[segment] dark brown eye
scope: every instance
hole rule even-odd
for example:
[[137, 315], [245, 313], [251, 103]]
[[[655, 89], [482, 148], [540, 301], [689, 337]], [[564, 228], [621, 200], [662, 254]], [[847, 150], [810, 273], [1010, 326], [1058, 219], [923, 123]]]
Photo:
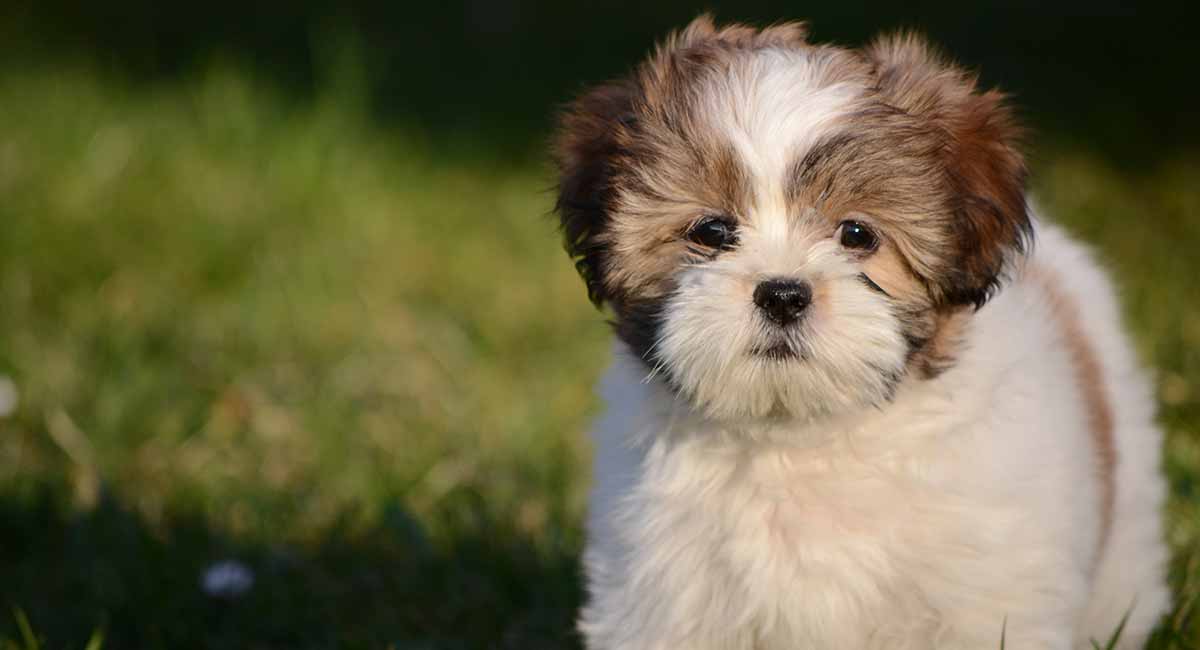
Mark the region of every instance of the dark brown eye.
[[861, 223], [854, 221], [844, 221], [840, 226], [840, 242], [843, 247], [850, 249], [862, 250], [869, 251], [875, 249], [878, 243], [876, 235], [866, 226]]
[[687, 239], [703, 246], [715, 249], [729, 249], [736, 241], [736, 230], [732, 222], [726, 217], [705, 217], [690, 228], [686, 235]]

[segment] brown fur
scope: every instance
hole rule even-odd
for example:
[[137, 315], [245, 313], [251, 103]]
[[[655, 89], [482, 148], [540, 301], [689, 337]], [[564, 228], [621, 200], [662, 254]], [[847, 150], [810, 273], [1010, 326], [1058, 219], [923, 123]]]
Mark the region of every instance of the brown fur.
[[1097, 458], [1097, 476], [1100, 484], [1102, 516], [1101, 540], [1106, 539], [1111, 529], [1116, 488], [1117, 449], [1115, 445], [1113, 411], [1106, 391], [1104, 373], [1095, 350], [1082, 326], [1078, 309], [1061, 285], [1061, 281], [1051, 269], [1031, 265], [1024, 271], [1044, 292], [1071, 362], [1077, 384], [1087, 410], [1089, 425]]
[[555, 150], [561, 174], [559, 204], [567, 244], [594, 301], [611, 303], [618, 318], [618, 332], [646, 329], [657, 302], [670, 293], [680, 266], [698, 260], [684, 235], [695, 220], [715, 211], [735, 221], [750, 210], [752, 181], [726, 136], [709, 124], [701, 97], [711, 90], [710, 79], [744, 76], [748, 53], [765, 48], [805, 49], [825, 84], [853, 80], [864, 87], [862, 107], [795, 161], [787, 191], [792, 212], [822, 214], [832, 235], [839, 221], [859, 214], [876, 228], [884, 243], [864, 265], [869, 276], [893, 298], [910, 346], [910, 366], [929, 377], [952, 364], [963, 306], [981, 306], [996, 289], [1012, 255], [1022, 250], [1031, 228], [1024, 203], [1025, 167], [1017, 148], [1020, 132], [999, 93], [977, 93], [974, 78], [946, 62], [915, 36], [884, 37], [860, 52], [807, 44], [803, 24], [790, 23], [760, 30], [740, 25], [717, 28], [706, 15], [671, 37], [628, 77], [596, 87], [569, 106], [560, 123]]
[[933, 307], [928, 286], [921, 281], [904, 256], [891, 243], [885, 242], [863, 264], [868, 277], [893, 298], [909, 347], [908, 368], [922, 378], [932, 378], [952, 366], [957, 356], [964, 326], [968, 319], [970, 309], [962, 307]]
[[[750, 199], [747, 174], [731, 147], [720, 140], [699, 135], [689, 140], [684, 133], [674, 133], [664, 129], [654, 139], [631, 143], [623, 159], [623, 169], [617, 176], [619, 188], [609, 230], [599, 238], [611, 251], [610, 263], [604, 270], [607, 290], [619, 298], [633, 294], [660, 295], [669, 289], [668, 279], [688, 257], [689, 244], [683, 237], [689, 227], [705, 215], [716, 214], [734, 218], [747, 212]], [[691, 132], [703, 134], [698, 127]]]
[[933, 311], [933, 323], [929, 328], [931, 333], [929, 338], [912, 347], [908, 361], [909, 367], [922, 378], [933, 378], [955, 364], [964, 334], [964, 330], [969, 319], [969, 310], [965, 308]]
[[880, 38], [864, 51], [875, 66], [881, 100], [911, 115], [922, 118], [945, 135], [945, 147], [941, 150], [950, 218], [945, 220], [948, 255], [939, 269], [937, 286], [939, 302], [982, 305], [997, 288], [1012, 253], [1023, 249], [1032, 232], [1025, 202], [1026, 169], [1018, 147], [1022, 134], [1003, 95], [993, 90], [977, 94], [975, 77], [952, 65], [919, 38], [910, 34]]
[[951, 201], [940, 156], [946, 144], [944, 135], [925, 121], [883, 105], [871, 104], [848, 119], [846, 130], [829, 135], [795, 163], [788, 188], [789, 200], [799, 210], [809, 206], [828, 218], [832, 227], [845, 218], [867, 215], [867, 220], [898, 249], [908, 266], [926, 285], [941, 274], [947, 239], [943, 221], [951, 219], [946, 207]]
[[[599, 86], [575, 101], [561, 118], [555, 150], [560, 173], [559, 207], [568, 246], [595, 301], [623, 302], [664, 293], [670, 289], [669, 277], [687, 257], [687, 245], [679, 239], [688, 226], [715, 206], [731, 218], [748, 212], [747, 174], [730, 145], [707, 125], [693, 98], [705, 79], [738, 64], [741, 54], [769, 47], [792, 48], [808, 47], [802, 23], [785, 23], [760, 30], [740, 25], [717, 28], [706, 14], [666, 40], [630, 77]], [[821, 49], [842, 64], [828, 66], [831, 82], [850, 69], [865, 77], [867, 68], [848, 53], [834, 48]]]
[[565, 244], [587, 286], [590, 298], [598, 305], [607, 298], [601, 271], [606, 265], [607, 247], [599, 238], [608, 226], [609, 216], [613, 208], [614, 180], [622, 133], [631, 123], [635, 86], [630, 80], [618, 80], [598, 86], [575, 100], [561, 118], [553, 153], [560, 171], [560, 176], [556, 208], [561, 218]]

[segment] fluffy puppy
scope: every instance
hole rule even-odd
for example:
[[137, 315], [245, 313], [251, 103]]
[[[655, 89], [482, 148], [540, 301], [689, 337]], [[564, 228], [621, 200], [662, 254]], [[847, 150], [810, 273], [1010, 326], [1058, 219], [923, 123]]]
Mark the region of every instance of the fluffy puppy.
[[595, 430], [596, 457], [585, 560], [589, 597], [578, 626], [591, 650], [733, 650], [997, 648], [1003, 631], [1009, 648], [1066, 650], [1108, 639], [1128, 612], [1121, 648], [1137, 647], [1167, 606], [1160, 510], [1164, 494], [1151, 393], [1122, 329], [1111, 285], [1086, 251], [1028, 209], [1019, 130], [1001, 94], [977, 89], [974, 79], [910, 35], [886, 37], [859, 51], [808, 43], [803, 25], [717, 27], [703, 16], [670, 38], [630, 75], [588, 91], [565, 111], [556, 138], [560, 213], [566, 241], [594, 301], [611, 308], [618, 342], [602, 391], [609, 408]]

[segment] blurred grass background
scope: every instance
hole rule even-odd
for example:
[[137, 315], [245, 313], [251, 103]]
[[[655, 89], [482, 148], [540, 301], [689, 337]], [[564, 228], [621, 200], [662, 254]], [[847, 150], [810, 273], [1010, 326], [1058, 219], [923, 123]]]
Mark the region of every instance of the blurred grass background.
[[[129, 0], [81, 5], [55, 0], [0, 6], [0, 408], [0, 481], [0, 604], [22, 610], [47, 648], [80, 648], [100, 629], [112, 648], [242, 647], [575, 648], [571, 622], [581, 597], [578, 564], [589, 451], [583, 433], [597, 406], [591, 388], [605, 361], [608, 333], [558, 244], [543, 148], [553, 109], [585, 83], [623, 72], [659, 37], [701, 9], [684, 2], [572, 6], [534, 0], [420, 5], [238, 4], [228, 1], [176, 7]], [[1114, 270], [1144, 360], [1155, 367], [1172, 492], [1169, 513], [1179, 611], [1162, 628], [1153, 648], [1200, 647], [1200, 623], [1190, 604], [1200, 591], [1200, 150], [1190, 75], [1196, 52], [1182, 12], [1102, 3], [1046, 9], [991, 5], [850, 3], [811, 7], [765, 1], [707, 4], [725, 19], [812, 18], [818, 38], [856, 43], [882, 28], [918, 25], [992, 82], [1017, 93], [1037, 131], [1032, 154], [1038, 200], [1050, 214], [1094, 245]], [[255, 580], [241, 595], [211, 596], [200, 585], [206, 570], [222, 560], [240, 562]], [[0, 613], [0, 639], [21, 643], [17, 621]]]

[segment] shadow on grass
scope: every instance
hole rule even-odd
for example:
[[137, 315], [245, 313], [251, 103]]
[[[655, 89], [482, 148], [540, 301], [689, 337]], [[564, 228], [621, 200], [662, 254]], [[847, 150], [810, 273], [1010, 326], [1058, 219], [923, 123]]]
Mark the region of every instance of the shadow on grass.
[[[88, 513], [71, 512], [50, 488], [39, 488], [31, 498], [0, 497], [0, 593], [7, 606], [23, 608], [47, 648], [81, 648], [96, 629], [104, 630], [106, 648], [294, 648], [298, 647], [491, 648], [577, 648], [572, 622], [580, 597], [576, 550], [565, 543], [550, 552], [488, 516], [481, 499], [456, 499], [456, 503], [475, 503], [455, 516], [463, 527], [445, 544], [434, 543], [400, 504], [391, 504], [381, 522], [364, 531], [335, 526], [311, 545], [277, 546], [240, 542], [209, 529], [199, 515], [171, 516], [153, 525], [122, 503], [106, 497]], [[210, 564], [229, 558], [245, 564], [254, 573], [254, 585], [240, 597], [224, 599], [206, 594], [199, 581]], [[20, 638], [14, 619], [0, 616], [0, 638]]]

